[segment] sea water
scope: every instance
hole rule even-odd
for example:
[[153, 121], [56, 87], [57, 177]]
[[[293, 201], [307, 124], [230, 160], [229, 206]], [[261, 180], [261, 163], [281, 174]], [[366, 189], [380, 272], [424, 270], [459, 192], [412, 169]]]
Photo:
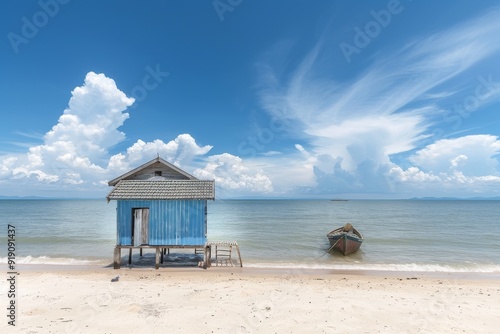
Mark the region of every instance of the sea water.
[[[238, 241], [245, 267], [284, 268], [385, 270], [456, 272], [500, 272], [500, 203], [495, 201], [350, 200], [346, 201], [313, 200], [215, 200], [208, 203], [208, 241]], [[113, 250], [116, 243], [116, 203], [103, 200], [1, 200], [0, 242], [0, 263], [6, 263], [7, 242], [7, 224], [15, 226], [16, 234], [16, 261], [22, 264], [85, 264], [105, 266], [112, 262]], [[360, 250], [348, 257], [335, 252], [327, 252], [329, 246], [326, 233], [349, 222], [363, 234], [364, 240]]]

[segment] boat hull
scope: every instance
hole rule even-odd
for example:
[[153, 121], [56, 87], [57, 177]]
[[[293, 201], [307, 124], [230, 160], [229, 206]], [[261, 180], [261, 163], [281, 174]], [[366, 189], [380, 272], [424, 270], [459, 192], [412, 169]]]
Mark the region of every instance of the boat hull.
[[350, 254], [358, 251], [361, 245], [363, 240], [361, 236], [356, 234], [334, 230], [327, 235], [330, 244], [330, 248], [334, 250], [338, 251], [344, 255]]

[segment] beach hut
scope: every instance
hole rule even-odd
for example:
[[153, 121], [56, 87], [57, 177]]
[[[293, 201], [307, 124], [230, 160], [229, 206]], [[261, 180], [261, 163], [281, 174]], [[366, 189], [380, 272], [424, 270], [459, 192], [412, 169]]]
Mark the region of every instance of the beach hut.
[[159, 268], [159, 259], [163, 257], [164, 251], [173, 248], [190, 248], [197, 249], [205, 247], [207, 235], [207, 200], [215, 200], [215, 186], [213, 180], [205, 181], [198, 179], [158, 156], [154, 159], [108, 182], [113, 188], [107, 197], [108, 202], [112, 200], [117, 200], [117, 242], [114, 252], [114, 269], [120, 268], [121, 249], [129, 249], [129, 264], [131, 260], [133, 248], [139, 249], [141, 253], [143, 248], [152, 248], [156, 250], [156, 268]]

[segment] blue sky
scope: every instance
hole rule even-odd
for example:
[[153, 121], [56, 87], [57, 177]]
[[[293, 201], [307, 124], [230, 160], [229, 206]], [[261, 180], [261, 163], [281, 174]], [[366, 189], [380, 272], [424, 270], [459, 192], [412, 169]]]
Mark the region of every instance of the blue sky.
[[216, 180], [218, 198], [404, 198], [428, 196], [500, 196], [500, 43], [500, 8], [495, 1], [325, 1], [257, 1], [239, 0], [193, 1], [112, 1], [44, 0], [36, 1], [3, 1], [0, 5], [1, 61], [0, 92], [3, 116], [0, 125], [0, 196], [104, 197], [109, 190], [106, 182], [159, 155], [199, 178]]

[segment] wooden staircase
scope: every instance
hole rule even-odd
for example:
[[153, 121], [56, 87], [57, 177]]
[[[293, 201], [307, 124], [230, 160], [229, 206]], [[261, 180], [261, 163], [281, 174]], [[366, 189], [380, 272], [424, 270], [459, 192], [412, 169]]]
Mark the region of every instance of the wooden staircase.
[[[233, 241], [234, 242], [207, 242], [206, 245], [208, 252], [206, 259], [207, 263], [207, 267], [213, 266], [238, 266], [242, 267], [241, 254], [237, 242]], [[237, 258], [233, 258], [233, 249], [236, 250]], [[212, 249], [213, 249], [215, 257], [212, 260]]]

